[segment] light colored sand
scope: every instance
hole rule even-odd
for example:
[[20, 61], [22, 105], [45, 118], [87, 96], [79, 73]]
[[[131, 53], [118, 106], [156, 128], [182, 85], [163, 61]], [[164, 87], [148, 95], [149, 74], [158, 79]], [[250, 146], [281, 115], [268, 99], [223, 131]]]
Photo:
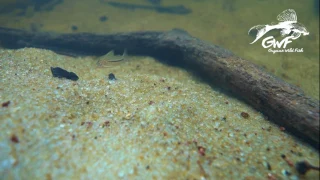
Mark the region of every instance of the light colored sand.
[[[0, 50], [0, 103], [10, 100], [10, 106], [0, 108], [0, 176], [4, 179], [125, 179], [252, 179], [266, 179], [269, 173], [281, 179], [289, 178], [282, 172], [287, 169], [291, 174], [290, 178], [296, 178], [298, 173], [281, 158], [281, 154], [285, 154], [292, 162], [306, 160], [315, 165], [319, 165], [319, 156], [314, 150], [297, 142], [290, 136], [266, 120], [256, 111], [244, 104], [221, 93], [196, 79], [184, 70], [164, 65], [148, 57], [132, 57], [127, 61], [116, 64], [111, 68], [98, 69], [95, 61], [92, 57], [74, 58], [58, 55], [50, 51], [35, 49], [21, 49], [16, 51], [8, 50]], [[53, 78], [50, 71], [50, 66], [59, 66], [79, 75], [80, 79], [76, 82], [68, 80]], [[318, 179], [319, 172], [309, 172], [305, 179]], [[118, 80], [114, 82], [108, 81], [107, 76], [112, 71]], [[241, 112], [247, 112], [251, 116], [247, 119], [241, 117]], [[206, 149], [203, 157], [199, 152], [200, 146]], [[20, 142], [16, 143], [10, 139], [15, 135]], [[268, 162], [271, 166], [271, 171], [266, 167]]]

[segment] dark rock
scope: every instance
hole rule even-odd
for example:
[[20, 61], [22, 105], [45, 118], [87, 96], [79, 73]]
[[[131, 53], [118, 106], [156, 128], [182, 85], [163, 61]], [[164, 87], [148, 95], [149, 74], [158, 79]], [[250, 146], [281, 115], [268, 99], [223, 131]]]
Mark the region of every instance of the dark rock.
[[114, 74], [112, 73], [111, 72], [108, 76], [108, 79], [111, 80], [116, 80], [116, 78]]
[[2, 107], [8, 107], [10, 103], [10, 101], [5, 101], [7, 102], [2, 103]]
[[71, 72], [69, 72], [59, 67], [51, 67], [51, 70], [53, 77], [64, 78], [69, 79], [75, 81], [77, 81], [79, 78], [75, 73]]

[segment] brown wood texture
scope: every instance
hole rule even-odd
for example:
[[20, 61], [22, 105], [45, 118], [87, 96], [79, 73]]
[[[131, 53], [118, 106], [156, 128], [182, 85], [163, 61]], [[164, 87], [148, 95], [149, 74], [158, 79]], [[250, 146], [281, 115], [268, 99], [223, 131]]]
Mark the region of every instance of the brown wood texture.
[[73, 34], [39, 33], [34, 33], [26, 31], [6, 28], [0, 28], [0, 42], [3, 47], [11, 48], [34, 47], [49, 49], [59, 53], [78, 55], [102, 55], [111, 50], [121, 53], [127, 48], [128, 53], [134, 55], [145, 55], [169, 61], [167, 62], [180, 65], [190, 68], [215, 86], [221, 87], [247, 103], [268, 117], [268, 119], [285, 128], [295, 136], [300, 138], [319, 150], [319, 100], [312, 99], [304, 94], [301, 89], [287, 83], [262, 69], [254, 64], [235, 55], [229, 51], [213, 44], [203, 41], [191, 36], [185, 31], [176, 29], [165, 32], [157, 32], [151, 31], [126, 33], [104, 34], [77, 33]]

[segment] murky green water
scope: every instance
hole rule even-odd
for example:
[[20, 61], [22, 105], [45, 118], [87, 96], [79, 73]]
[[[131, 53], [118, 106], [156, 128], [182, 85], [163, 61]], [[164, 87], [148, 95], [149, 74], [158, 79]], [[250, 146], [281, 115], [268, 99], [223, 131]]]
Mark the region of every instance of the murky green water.
[[[258, 112], [233, 98], [215, 91], [208, 84], [201, 83], [184, 70], [164, 65], [149, 57], [134, 57], [111, 68], [101, 68], [108, 62], [90, 57], [73, 58], [56, 54], [50, 51], [30, 48], [15, 51], [1, 50], [0, 66], [3, 70], [0, 89], [1, 102], [10, 102], [10, 106], [0, 108], [0, 119], [4, 119], [0, 130], [3, 152], [0, 148], [1, 173], [6, 180], [15, 177], [56, 179], [69, 177], [78, 178], [107, 177], [153, 179], [160, 177], [167, 179], [174, 179], [179, 176], [191, 179], [281, 179], [290, 178], [297, 179], [299, 175], [292, 163], [306, 160], [312, 164], [319, 166], [318, 152], [295, 139], [282, 128], [268, 121]], [[115, 0], [67, 0], [37, 1], [43, 4], [34, 4], [35, 0], [0, 0], [0, 26], [37, 31], [49, 31], [65, 33], [87, 32], [96, 33], [109, 33], [134, 31], [184, 29], [194, 36], [221, 46], [232, 51], [237, 55], [264, 67], [268, 71], [287, 81], [300, 87], [310, 96], [319, 99], [319, 16], [313, 0], [306, 1], [294, 0]], [[263, 39], [273, 35], [279, 43], [286, 37], [281, 37], [279, 28], [267, 34], [253, 44], [249, 44], [255, 39], [255, 35], [248, 35], [248, 30], [255, 25], [278, 24], [277, 15], [289, 8], [294, 9], [298, 18], [298, 22], [303, 24], [309, 34], [298, 38], [282, 49], [303, 49], [303, 52], [280, 52], [274, 54], [262, 46]], [[81, 80], [73, 82], [51, 78], [49, 66], [60, 66], [77, 73]], [[319, 175], [319, 171], [312, 171], [301, 179], [316, 179]], [[107, 81], [107, 75], [112, 72], [120, 80], [116, 83]], [[243, 118], [242, 111], [250, 114], [250, 118]]]

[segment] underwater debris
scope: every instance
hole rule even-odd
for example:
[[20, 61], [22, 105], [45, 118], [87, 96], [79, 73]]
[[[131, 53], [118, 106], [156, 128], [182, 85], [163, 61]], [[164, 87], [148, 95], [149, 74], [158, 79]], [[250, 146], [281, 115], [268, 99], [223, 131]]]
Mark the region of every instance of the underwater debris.
[[288, 176], [292, 175], [291, 174], [290, 172], [284, 169], [281, 171], [283, 175]]
[[77, 81], [79, 78], [75, 73], [71, 72], [69, 72], [59, 67], [52, 67], [50, 68], [52, 73], [53, 77], [64, 78], [69, 79], [75, 81]]
[[248, 113], [244, 112], [241, 112], [241, 116], [246, 119], [248, 119], [250, 117]]
[[188, 14], [192, 12], [191, 10], [187, 8], [182, 5], [172, 6], [159, 6], [161, 5], [154, 6], [134, 4], [126, 3], [112, 2], [114, 1], [109, 2], [105, 2], [102, 0], [101, 1], [102, 3], [106, 3], [111, 6], [119, 8], [133, 10], [140, 9], [149, 10], [153, 10], [157, 12], [162, 13], [176, 14], [183, 15]]
[[266, 166], [269, 171], [273, 170], [272, 169], [272, 168], [269, 162], [266, 162]]
[[86, 122], [81, 122], [80, 126], [81, 124], [81, 126], [86, 125], [87, 130], [91, 128], [93, 125], [94, 124], [90, 121], [84, 121]]
[[282, 126], [278, 129], [280, 129], [280, 131], [285, 131], [285, 127]]
[[205, 156], [205, 151], [206, 149], [204, 147], [200, 146], [198, 146], [198, 152], [200, 155]]
[[19, 141], [18, 137], [14, 134], [10, 137], [10, 140], [14, 143], [19, 143]]
[[103, 122], [100, 126], [100, 127], [104, 128], [105, 127], [109, 127], [110, 125], [110, 121], [107, 120]]
[[292, 166], [293, 168], [294, 164], [291, 160], [286, 157], [286, 155], [282, 154], [281, 156], [291, 168]]
[[2, 107], [8, 107], [10, 103], [10, 101], [5, 101], [7, 102], [2, 103]]

